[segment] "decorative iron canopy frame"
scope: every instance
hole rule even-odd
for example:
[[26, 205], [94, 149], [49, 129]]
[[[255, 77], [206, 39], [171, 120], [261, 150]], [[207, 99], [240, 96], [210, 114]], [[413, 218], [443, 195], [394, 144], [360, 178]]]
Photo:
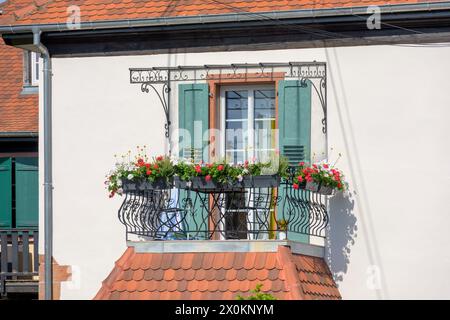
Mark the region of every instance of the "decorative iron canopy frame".
[[171, 84], [174, 82], [191, 82], [226, 79], [244, 80], [249, 83], [252, 79], [271, 78], [280, 78], [280, 73], [284, 79], [297, 80], [304, 82], [309, 80], [313, 88], [316, 93], [323, 110], [322, 127], [323, 134], [327, 133], [327, 105], [326, 80], [327, 72], [325, 62], [308, 62], [270, 63], [246, 64], [212, 65], [194, 66], [163, 67], [141, 68], [130, 68], [130, 84], [141, 84], [141, 92], [148, 93], [152, 90], [157, 94], [164, 111], [166, 119], [165, 128], [165, 135], [169, 140], [171, 123], [170, 116], [170, 100]]

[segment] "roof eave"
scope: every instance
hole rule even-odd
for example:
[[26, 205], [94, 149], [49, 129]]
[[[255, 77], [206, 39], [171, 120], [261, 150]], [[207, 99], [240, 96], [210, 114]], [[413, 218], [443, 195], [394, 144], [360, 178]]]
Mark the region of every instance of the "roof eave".
[[[230, 22], [242, 22], [266, 20], [275, 20], [328, 17], [352, 16], [357, 15], [368, 15], [373, 13], [367, 10], [372, 6], [361, 6], [359, 7], [348, 7], [317, 9], [307, 9], [283, 11], [248, 12], [208, 15], [184, 16], [167, 17], [136, 19], [111, 20], [105, 21], [83, 22], [75, 29], [65, 23], [36, 24], [20, 25], [12, 25], [0, 26], [0, 34], [9, 34], [29, 32], [33, 30], [39, 30], [45, 32], [79, 30], [91, 30], [102, 29], [147, 27], [156, 26], [193, 25], [197, 25]], [[430, 12], [435, 11], [450, 10], [450, 1], [443, 2], [424, 3], [406, 4], [389, 4], [378, 6], [381, 14], [386, 13], [398, 13], [424, 11]]]

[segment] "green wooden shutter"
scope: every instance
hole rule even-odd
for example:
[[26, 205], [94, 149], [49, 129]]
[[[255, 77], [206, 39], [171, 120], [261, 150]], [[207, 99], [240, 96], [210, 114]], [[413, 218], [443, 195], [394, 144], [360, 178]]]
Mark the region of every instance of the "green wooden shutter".
[[206, 130], [209, 129], [209, 91], [208, 84], [179, 84], [179, 128], [188, 130], [191, 136], [189, 141], [180, 141], [180, 157], [193, 158], [196, 162], [202, 160], [207, 161], [209, 152], [207, 139], [203, 140], [203, 135]]
[[39, 218], [38, 213], [38, 158], [16, 158], [15, 174], [16, 206], [16, 227], [33, 227], [38, 226], [38, 222]]
[[283, 155], [287, 156], [291, 165], [296, 165], [301, 161], [310, 162], [311, 152], [311, 85], [309, 81], [304, 82], [296, 80], [284, 80], [279, 82], [279, 95], [278, 99], [279, 109], [279, 129], [280, 149]]
[[[279, 81], [278, 93], [279, 123], [279, 140], [280, 152], [289, 159], [290, 165], [296, 166], [302, 161], [311, 162], [311, 81], [287, 80]], [[309, 212], [300, 208], [284, 208], [285, 203], [283, 200], [278, 206], [278, 211], [277, 215], [281, 218], [281, 210], [287, 210], [303, 217], [300, 221], [309, 221]], [[309, 243], [309, 236], [305, 234], [288, 233], [289, 240], [299, 241]], [[279, 195], [284, 199], [287, 195], [284, 189], [279, 187]], [[309, 227], [303, 229], [307, 234]]]
[[12, 166], [11, 158], [0, 158], [0, 228], [12, 228], [12, 179], [11, 164]]
[[[195, 162], [208, 161], [209, 152], [208, 147], [208, 141], [203, 141], [204, 132], [209, 129], [209, 89], [208, 84], [180, 84], [178, 88], [179, 94], [178, 114], [179, 116], [179, 128], [188, 130], [190, 134], [190, 141], [180, 141], [179, 148], [179, 155], [183, 158], [193, 158]], [[203, 231], [198, 236], [202, 238], [207, 238], [208, 222], [206, 209], [203, 206], [209, 205], [209, 199], [206, 195], [202, 202], [198, 199], [191, 199], [196, 200], [193, 204], [193, 215], [188, 214], [185, 225], [185, 230], [190, 231]], [[180, 189], [180, 204], [183, 204], [188, 192]], [[190, 197], [194, 197], [194, 193], [191, 192]], [[188, 236], [192, 237], [192, 234]]]

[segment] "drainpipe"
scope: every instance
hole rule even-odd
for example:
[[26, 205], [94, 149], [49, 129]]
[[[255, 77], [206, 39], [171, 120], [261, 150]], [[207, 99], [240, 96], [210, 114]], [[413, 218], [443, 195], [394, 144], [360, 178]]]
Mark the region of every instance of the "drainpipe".
[[43, 110], [44, 132], [44, 242], [45, 280], [45, 300], [52, 300], [53, 294], [52, 285], [53, 281], [52, 266], [52, 255], [53, 247], [52, 243], [53, 233], [53, 218], [52, 195], [53, 186], [52, 185], [52, 118], [51, 79], [52, 75], [51, 68], [51, 57], [46, 47], [42, 44], [40, 39], [41, 31], [37, 28], [33, 30], [33, 43], [40, 53], [43, 60]]

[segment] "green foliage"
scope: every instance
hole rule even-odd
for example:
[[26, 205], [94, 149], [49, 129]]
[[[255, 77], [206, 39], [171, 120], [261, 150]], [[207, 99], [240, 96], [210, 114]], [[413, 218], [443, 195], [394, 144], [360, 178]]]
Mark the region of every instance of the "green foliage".
[[160, 156], [150, 159], [145, 155], [144, 148], [138, 148], [139, 152], [135, 159], [130, 159], [131, 151], [122, 157], [122, 161], [117, 161], [116, 166], [106, 177], [105, 183], [111, 196], [123, 193], [122, 186], [125, 181], [147, 181], [152, 182], [163, 179], [167, 181], [177, 175], [182, 181], [190, 181], [195, 177], [202, 177], [207, 181], [211, 180], [216, 182], [225, 183], [233, 183], [237, 181], [241, 182], [246, 176], [273, 175], [278, 174], [282, 177], [287, 177], [287, 173], [288, 163], [286, 157], [280, 157], [276, 152], [271, 155], [270, 161], [266, 162], [252, 162], [246, 161], [240, 164], [230, 164], [223, 160], [218, 161], [211, 163], [194, 163], [193, 159], [188, 160], [184, 159], [177, 161], [166, 156]]
[[333, 167], [326, 163], [320, 163], [309, 166], [303, 162], [301, 162], [298, 167], [294, 175], [293, 180], [293, 185], [294, 189], [298, 189], [303, 183], [303, 185], [307, 182], [314, 182], [321, 185], [325, 187], [329, 187], [341, 191], [346, 190], [348, 186], [344, 179], [344, 175], [342, 173], [339, 169]]
[[261, 291], [261, 289], [263, 286], [263, 284], [257, 284], [255, 289], [249, 291], [254, 294], [247, 297], [244, 297], [240, 295], [237, 295], [236, 298], [238, 300], [277, 300], [274, 296], [268, 293], [265, 293]]

